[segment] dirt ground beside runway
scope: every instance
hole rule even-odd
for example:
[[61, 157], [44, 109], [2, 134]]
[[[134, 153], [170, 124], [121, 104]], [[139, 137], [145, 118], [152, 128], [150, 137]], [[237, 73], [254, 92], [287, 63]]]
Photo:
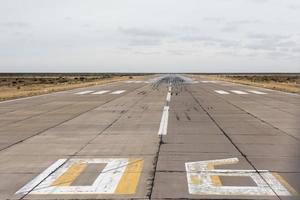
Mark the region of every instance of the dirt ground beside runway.
[[220, 80], [247, 85], [266, 88], [268, 89], [272, 89], [287, 92], [296, 93], [300, 94], [300, 75], [208, 75], [206, 76], [200, 76], [208, 79], [219, 80]]
[[128, 74], [103, 74], [99, 75], [65, 74], [15, 74], [17, 75], [9, 74], [0, 74], [0, 101], [25, 97], [38, 95], [78, 88], [104, 84], [118, 81], [129, 80], [139, 80], [142, 76], [136, 76]]

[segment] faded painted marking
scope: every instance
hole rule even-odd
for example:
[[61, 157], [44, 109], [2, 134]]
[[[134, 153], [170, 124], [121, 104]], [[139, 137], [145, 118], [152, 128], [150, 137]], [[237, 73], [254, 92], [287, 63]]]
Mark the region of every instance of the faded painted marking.
[[120, 94], [125, 92], [127, 90], [119, 90], [115, 91], [110, 93], [111, 94]]
[[222, 94], [228, 94], [230, 93], [223, 90], [213, 90], [217, 93]]
[[104, 94], [110, 92], [109, 90], [103, 90], [101, 91], [100, 91], [92, 93], [93, 94], [97, 95], [102, 94]]
[[87, 91], [84, 91], [76, 93], [74, 93], [80, 95], [87, 94], [94, 92], [95, 91], [89, 91], [91, 90]]
[[74, 163], [70, 168], [57, 179], [52, 183], [52, 186], [67, 186], [71, 185], [71, 184], [81, 173], [87, 166], [87, 164], [83, 163]]
[[[143, 161], [137, 162], [132, 168], [127, 166], [129, 162], [127, 158], [108, 158], [106, 159], [71, 159], [65, 163], [66, 159], [62, 159], [58, 161], [52, 165], [36, 178], [30, 182], [18, 191], [17, 194], [26, 194], [30, 191], [30, 194], [114, 194], [121, 180], [123, 175], [126, 175], [125, 179], [133, 182], [129, 184], [134, 188], [129, 187], [123, 188], [123, 192], [129, 194], [130, 192], [135, 190], [140, 175], [137, 173], [141, 171]], [[71, 182], [82, 172], [84, 167], [88, 164], [98, 164], [100, 163], [104, 163], [107, 165], [105, 167], [95, 180], [92, 185], [86, 186], [70, 186]], [[126, 170], [128, 170], [128, 173], [132, 172], [132, 170], [136, 170], [137, 174], [130, 176], [131, 174], [125, 174]], [[122, 187], [120, 185], [121, 189], [122, 192]]]
[[210, 81], [206, 80], [208, 81], [200, 81], [203, 83], [216, 83], [218, 81]]
[[274, 177], [276, 177], [277, 180], [280, 181], [281, 184], [287, 189], [288, 189], [289, 192], [294, 195], [294, 196], [299, 195], [297, 191], [281, 176], [277, 173], [275, 172], [272, 173]]
[[123, 175], [116, 189], [115, 193], [118, 194], [133, 194], [137, 191], [136, 190], [139, 180], [143, 166], [143, 160], [141, 159], [129, 159], [129, 162]]
[[52, 173], [58, 168], [65, 163], [66, 159], [59, 159], [49, 167], [43, 172], [35, 178], [28, 183], [26, 185], [16, 192], [16, 194], [26, 194], [32, 190], [39, 184], [48, 176]]
[[161, 120], [159, 129], [158, 134], [159, 135], [166, 135], [167, 133], [168, 122], [169, 110], [169, 106], [164, 106], [163, 111], [162, 117]]
[[167, 94], [166, 101], [169, 102], [171, 101], [171, 93], [169, 91]]
[[236, 90], [231, 90], [231, 92], [238, 94], [249, 94], [247, 92]]
[[172, 88], [170, 83], [170, 86], [168, 88], [168, 92], [171, 92]]
[[[259, 170], [258, 172], [254, 170], [236, 170], [214, 169], [214, 165], [233, 164], [239, 162], [238, 158], [228, 158], [230, 159], [211, 160], [205, 161], [193, 162], [185, 163], [187, 175], [188, 188], [190, 194], [207, 195], [229, 195], [264, 196], [291, 196], [292, 194], [290, 191], [291, 186], [287, 187], [275, 176], [267, 170]], [[257, 186], [223, 186], [221, 180], [220, 182], [219, 176], [250, 177], [254, 181]]]
[[251, 90], [247, 91], [255, 94], [267, 94], [267, 93], [259, 91], [253, 90]]

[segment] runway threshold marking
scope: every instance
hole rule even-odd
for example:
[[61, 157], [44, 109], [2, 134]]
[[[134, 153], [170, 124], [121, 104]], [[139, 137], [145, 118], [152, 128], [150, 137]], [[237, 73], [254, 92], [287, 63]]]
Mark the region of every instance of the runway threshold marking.
[[109, 90], [104, 90], [100, 91], [92, 93], [92, 94], [96, 94], [94, 95], [98, 94], [96, 95], [103, 94], [110, 92]]
[[110, 93], [111, 94], [120, 94], [125, 92], [127, 90], [119, 90], [115, 91]]
[[[136, 190], [139, 181], [143, 166], [143, 159], [139, 158], [105, 158], [101, 159], [97, 158], [93, 159], [89, 158], [90, 159], [71, 159], [67, 161], [66, 159], [59, 159], [38, 176], [15, 193], [18, 194], [88, 194], [115, 194], [119, 195], [124, 194], [134, 194]], [[84, 170], [88, 164], [106, 164], [102, 172], [95, 177], [95, 180], [92, 185], [76, 186], [71, 185]]]
[[89, 91], [85, 91], [74, 93], [80, 95], [84, 94], [88, 94], [93, 92], [95, 91], [93, 91], [87, 90]]
[[216, 93], [223, 94], [228, 94], [230, 93], [223, 90], [215, 90]]
[[255, 94], [267, 94], [267, 93], [259, 91], [253, 90], [251, 90], [247, 91]]
[[243, 91], [237, 90], [229, 90], [232, 92], [238, 94], [243, 94], [241, 95], [245, 94], [249, 94], [248, 93]]
[[[296, 191], [280, 176], [280, 179], [278, 174], [271, 173], [267, 170], [242, 170], [220, 169], [214, 169], [214, 166], [219, 165], [230, 164], [234, 164], [239, 162], [239, 158], [229, 158], [227, 159], [211, 160], [185, 163], [186, 171], [187, 175], [188, 189], [190, 194], [199, 195], [229, 195], [252, 196], [290, 196], [294, 195]], [[219, 176], [236, 177], [249, 177], [255, 182], [256, 186], [223, 186]]]

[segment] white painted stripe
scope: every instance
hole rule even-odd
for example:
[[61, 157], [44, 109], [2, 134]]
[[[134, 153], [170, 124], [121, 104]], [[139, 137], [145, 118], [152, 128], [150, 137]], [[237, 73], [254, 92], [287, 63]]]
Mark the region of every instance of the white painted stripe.
[[247, 91], [255, 94], [268, 94], [260, 91], [252, 90]]
[[171, 92], [172, 88], [173, 87], [169, 86], [168, 91], [169, 92]]
[[247, 92], [236, 90], [231, 90], [231, 92], [238, 94], [249, 94]]
[[23, 187], [15, 193], [18, 194], [26, 194], [32, 190], [38, 185], [47, 177], [52, 173], [58, 168], [65, 163], [66, 159], [60, 159], [58, 160], [44, 171], [39, 175]]
[[76, 93], [74, 93], [80, 95], [87, 94], [94, 92], [95, 91], [89, 91], [91, 90], [87, 91], [84, 91]]
[[223, 90], [213, 90], [217, 93], [222, 94], [228, 94], [230, 93]]
[[169, 91], [167, 94], [166, 101], [169, 102], [170, 102], [171, 98], [171, 93]]
[[218, 81], [200, 81], [203, 83], [216, 83]]
[[119, 90], [115, 91], [110, 93], [111, 94], [120, 94], [125, 92], [127, 90]]
[[169, 106], [164, 106], [163, 112], [161, 120], [159, 129], [158, 134], [159, 135], [166, 135], [167, 133], [168, 122], [169, 110]]
[[93, 94], [104, 94], [109, 92], [109, 90], [103, 90], [101, 91], [100, 91], [92, 93]]

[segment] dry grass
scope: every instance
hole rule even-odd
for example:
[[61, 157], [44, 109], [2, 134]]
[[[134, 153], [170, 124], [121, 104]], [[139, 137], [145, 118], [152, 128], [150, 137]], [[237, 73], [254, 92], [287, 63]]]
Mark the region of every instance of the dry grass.
[[[0, 101], [19, 98], [44, 94], [72, 89], [91, 86], [96, 85], [100, 85], [113, 82], [127, 80], [131, 77], [130, 76], [112, 76], [110, 77], [87, 77], [89, 78], [83, 77], [49, 77], [0, 77]], [[139, 77], [132, 77], [134, 79], [139, 79]]]
[[287, 92], [300, 94], [300, 77], [298, 76], [276, 75], [268, 75], [270, 76], [262, 75], [247, 75], [243, 76], [237, 75], [212, 75], [204, 77], [215, 80], [219, 80], [248, 85], [259, 87]]

